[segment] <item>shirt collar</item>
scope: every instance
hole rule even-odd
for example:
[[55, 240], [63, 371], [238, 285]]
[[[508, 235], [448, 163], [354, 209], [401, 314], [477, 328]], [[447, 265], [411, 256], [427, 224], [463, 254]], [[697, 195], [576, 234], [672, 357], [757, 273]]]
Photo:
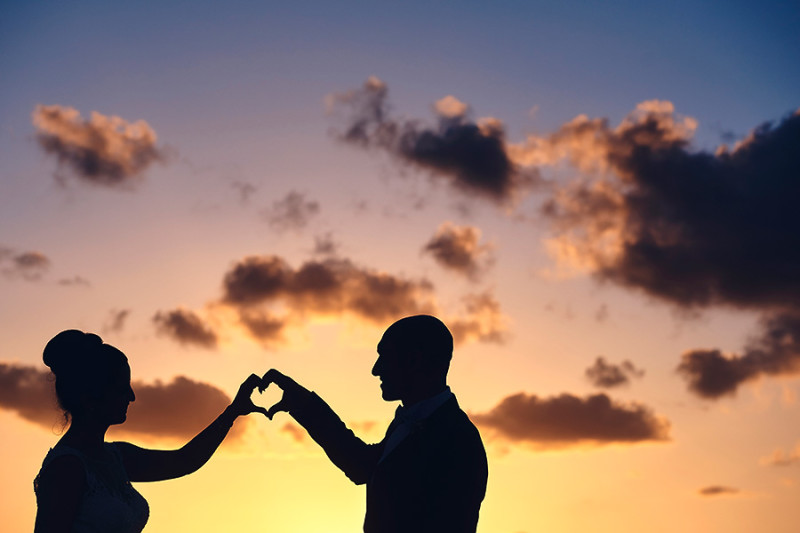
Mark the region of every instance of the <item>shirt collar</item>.
[[445, 389], [432, 397], [416, 403], [408, 407], [398, 406], [395, 415], [396, 418], [405, 423], [413, 423], [422, 421], [433, 413], [437, 409], [452, 397], [454, 396], [449, 387], [445, 387]]

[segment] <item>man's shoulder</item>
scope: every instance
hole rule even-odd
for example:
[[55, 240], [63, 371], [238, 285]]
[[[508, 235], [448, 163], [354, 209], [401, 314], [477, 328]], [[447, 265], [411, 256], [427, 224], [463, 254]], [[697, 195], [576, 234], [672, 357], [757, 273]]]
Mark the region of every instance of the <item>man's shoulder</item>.
[[432, 432], [447, 435], [451, 438], [462, 440], [466, 439], [470, 441], [481, 443], [480, 433], [467, 414], [462, 410], [454, 395], [431, 415], [426, 424]]

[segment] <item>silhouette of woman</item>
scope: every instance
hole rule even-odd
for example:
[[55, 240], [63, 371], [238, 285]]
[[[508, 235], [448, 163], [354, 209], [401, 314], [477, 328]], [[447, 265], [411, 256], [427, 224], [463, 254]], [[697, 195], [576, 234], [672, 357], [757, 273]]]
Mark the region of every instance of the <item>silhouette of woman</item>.
[[145, 449], [126, 442], [104, 442], [105, 433], [110, 426], [125, 422], [129, 403], [135, 400], [127, 358], [120, 350], [103, 342], [98, 335], [68, 329], [53, 337], [44, 348], [43, 360], [56, 376], [55, 388], [59, 403], [70, 423], [68, 430], [46, 456], [33, 484], [38, 502], [34, 533], [69, 532], [139, 533], [144, 527], [150, 514], [147, 502], [131, 485], [131, 481], [157, 481], [180, 477], [195, 471], [205, 464], [224, 439], [236, 418], [254, 412], [266, 413], [265, 409], [255, 406], [250, 399], [250, 393], [262, 382], [258, 376], [252, 374], [242, 384], [232, 403], [206, 428], [179, 450], [157, 450]]

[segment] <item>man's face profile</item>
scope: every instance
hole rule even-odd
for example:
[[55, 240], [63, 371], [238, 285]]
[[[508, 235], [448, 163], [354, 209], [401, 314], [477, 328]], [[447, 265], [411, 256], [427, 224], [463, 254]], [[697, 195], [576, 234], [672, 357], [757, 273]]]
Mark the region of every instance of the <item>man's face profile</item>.
[[372, 369], [372, 374], [380, 378], [381, 384], [382, 398], [387, 401], [401, 400], [412, 382], [409, 375], [411, 367], [408, 355], [389, 339], [384, 337], [378, 345], [377, 350], [379, 355]]

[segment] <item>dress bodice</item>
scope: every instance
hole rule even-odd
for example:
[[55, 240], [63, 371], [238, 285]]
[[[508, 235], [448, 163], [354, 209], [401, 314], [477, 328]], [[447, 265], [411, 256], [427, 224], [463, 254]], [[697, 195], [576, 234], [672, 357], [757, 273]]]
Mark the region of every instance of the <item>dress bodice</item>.
[[72, 531], [74, 533], [141, 533], [149, 517], [149, 507], [146, 500], [132, 486], [115, 443], [104, 443], [104, 455], [102, 459], [92, 459], [76, 449], [63, 445], [57, 445], [48, 452], [40, 470], [34, 481], [34, 491], [38, 493], [41, 474], [56, 458], [66, 455], [73, 455], [79, 458], [84, 468], [86, 476], [86, 490], [83, 496]]

